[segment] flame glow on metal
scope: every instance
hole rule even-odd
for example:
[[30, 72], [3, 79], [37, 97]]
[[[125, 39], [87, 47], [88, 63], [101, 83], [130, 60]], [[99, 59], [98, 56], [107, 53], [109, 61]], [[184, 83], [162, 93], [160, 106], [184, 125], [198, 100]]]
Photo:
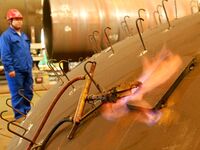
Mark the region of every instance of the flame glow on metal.
[[[142, 86], [134, 89], [133, 88], [131, 92], [132, 94], [131, 95], [124, 97], [120, 99], [115, 103], [105, 103], [102, 109], [102, 116], [109, 120], [116, 120], [116, 119], [126, 115], [129, 111], [126, 105], [128, 101], [129, 102], [132, 101], [140, 103], [141, 105], [142, 106], [151, 108], [150, 103], [149, 105], [148, 101], [144, 100], [144, 95], [148, 92], [150, 92], [157, 87], [162, 84], [166, 83], [174, 74], [180, 67], [182, 63], [181, 57], [175, 54], [174, 54], [169, 50], [164, 47], [154, 58], [151, 58], [143, 57], [143, 71], [141, 75], [138, 79], [137, 81], [138, 81], [142, 82]], [[141, 115], [136, 120], [141, 121], [150, 125], [157, 123], [161, 116], [161, 112], [157, 111], [153, 111], [146, 109], [142, 110], [139, 111], [144, 113]]]

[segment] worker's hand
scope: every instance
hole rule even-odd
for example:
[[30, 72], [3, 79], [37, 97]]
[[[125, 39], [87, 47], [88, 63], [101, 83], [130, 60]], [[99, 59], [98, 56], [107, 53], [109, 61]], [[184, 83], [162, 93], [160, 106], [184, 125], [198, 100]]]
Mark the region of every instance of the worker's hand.
[[15, 77], [16, 74], [15, 71], [11, 71], [10, 73], [9, 71], [9, 75], [11, 78]]

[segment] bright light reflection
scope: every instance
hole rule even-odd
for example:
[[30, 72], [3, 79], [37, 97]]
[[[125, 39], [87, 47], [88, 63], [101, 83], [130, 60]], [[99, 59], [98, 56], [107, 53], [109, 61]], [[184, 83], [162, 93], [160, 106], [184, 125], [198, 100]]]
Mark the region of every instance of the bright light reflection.
[[63, 5], [61, 5], [61, 11], [66, 12], [64, 13], [68, 13], [72, 11], [71, 10], [69, 6], [70, 5], [65, 4]]
[[44, 29], [42, 27], [41, 32], [41, 40], [42, 48], [45, 48], [45, 40]]
[[150, 13], [147, 11], [145, 12], [146, 14], [147, 19], [151, 18], [150, 17]]
[[33, 126], [33, 124], [31, 124], [28, 126], [28, 130], [30, 130]]
[[80, 17], [85, 20], [88, 18], [88, 14], [87, 11], [83, 10], [81, 10], [80, 13]]
[[69, 32], [72, 31], [71, 27], [67, 26], [65, 26], [64, 29], [65, 32]]
[[123, 11], [116, 10], [116, 17], [118, 18], [122, 18], [128, 14], [125, 12], [121, 12]]
[[23, 139], [21, 138], [20, 138], [17, 144], [17, 147], [21, 144]]
[[99, 11], [99, 15], [100, 19], [103, 19], [104, 14], [103, 13], [100, 9]]

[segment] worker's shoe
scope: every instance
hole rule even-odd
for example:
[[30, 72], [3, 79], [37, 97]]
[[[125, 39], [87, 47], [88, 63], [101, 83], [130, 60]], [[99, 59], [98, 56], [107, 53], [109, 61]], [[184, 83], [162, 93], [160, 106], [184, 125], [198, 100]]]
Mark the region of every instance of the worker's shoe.
[[26, 117], [24, 116], [21, 117], [15, 120], [15, 122], [20, 123], [26, 119]]

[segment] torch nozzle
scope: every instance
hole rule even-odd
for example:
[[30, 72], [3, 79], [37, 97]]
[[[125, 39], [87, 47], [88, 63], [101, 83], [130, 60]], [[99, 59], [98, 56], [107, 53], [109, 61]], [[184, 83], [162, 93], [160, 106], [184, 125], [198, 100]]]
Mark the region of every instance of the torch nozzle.
[[123, 97], [128, 96], [132, 94], [131, 90], [135, 88], [137, 88], [141, 86], [143, 84], [139, 81], [135, 81], [135, 82], [129, 84], [125, 84], [114, 87], [109, 90], [102, 93], [98, 95], [90, 95], [86, 97], [87, 101], [90, 101], [99, 100], [103, 102], [115, 102], [119, 99]]

